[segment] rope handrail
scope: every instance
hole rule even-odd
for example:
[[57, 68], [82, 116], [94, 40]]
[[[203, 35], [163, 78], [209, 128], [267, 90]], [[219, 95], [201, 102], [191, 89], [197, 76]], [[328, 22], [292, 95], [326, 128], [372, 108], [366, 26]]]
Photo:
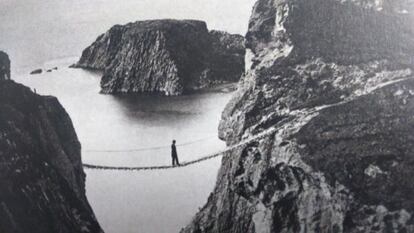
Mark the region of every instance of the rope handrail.
[[275, 132], [277, 129], [270, 129], [263, 132], [253, 137], [245, 139], [239, 143], [229, 147], [222, 151], [209, 155], [190, 161], [186, 162], [182, 162], [180, 166], [165, 165], [157, 166], [145, 166], [137, 167], [115, 166], [110, 166], [96, 165], [84, 163], [83, 167], [87, 169], [102, 170], [107, 170], [130, 171], [153, 170], [161, 170], [179, 168], [185, 167], [202, 162], [208, 160], [221, 156], [225, 153], [243, 146], [255, 140], [263, 138]]
[[[88, 149], [83, 151], [88, 152], [106, 153], [110, 153], [129, 152], [133, 152], [152, 151], [156, 150], [167, 149], [171, 147], [172, 146], [158, 146], [156, 147], [152, 147], [138, 148], [122, 150], [102, 150]], [[217, 137], [216, 135], [214, 136], [212, 136], [190, 141], [184, 143], [178, 144], [176, 145], [181, 147], [186, 146], [197, 143], [198, 142], [209, 140]]]

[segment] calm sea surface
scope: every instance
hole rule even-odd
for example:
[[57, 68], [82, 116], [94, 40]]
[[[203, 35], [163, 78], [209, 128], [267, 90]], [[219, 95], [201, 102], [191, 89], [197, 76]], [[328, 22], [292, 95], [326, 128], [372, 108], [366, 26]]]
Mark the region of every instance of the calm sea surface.
[[[176, 139], [178, 144], [187, 144], [177, 147], [180, 160], [189, 161], [225, 148], [224, 143], [217, 139], [217, 129], [221, 112], [232, 95], [228, 93], [202, 93], [179, 97], [127, 96], [99, 95], [99, 74], [67, 67], [76, 61], [82, 50], [100, 34], [114, 24], [145, 19], [164, 18], [189, 18], [205, 20], [211, 29], [220, 29], [243, 34], [246, 30], [250, 13], [254, 0], [174, 0], [127, 0], [121, 1], [109, 0], [0, 0], [0, 49], [8, 52], [12, 60], [12, 78], [34, 89], [40, 94], [56, 96], [70, 115], [82, 145], [82, 156], [85, 163], [119, 166], [140, 166], [167, 165], [171, 163], [169, 146], [172, 139]], [[205, 203], [214, 186], [221, 159], [217, 158], [193, 166], [172, 170], [132, 172], [100, 171], [87, 170], [87, 195], [100, 223], [107, 233], [154, 233], [177, 232], [188, 223], [201, 206]], [[36, 68], [48, 69], [56, 66], [60, 69], [56, 71], [30, 77], [27, 73]], [[160, 147], [165, 148], [135, 152], [110, 152]]]
[[[61, 68], [57, 71], [36, 76], [22, 75], [15, 77], [16, 81], [36, 89], [37, 93], [57, 96], [71, 117], [82, 145], [83, 162], [92, 164], [120, 166], [140, 166], [169, 165], [171, 162], [169, 145], [172, 139], [176, 139], [178, 144], [193, 143], [177, 148], [181, 161], [189, 161], [225, 148], [224, 143], [217, 139], [217, 127], [221, 111], [231, 95], [222, 93], [205, 93], [173, 98], [141, 96], [132, 97], [103, 95], [99, 95], [99, 75], [85, 71]], [[110, 233], [145, 232], [178, 232], [206, 201], [209, 194], [213, 189], [220, 162], [220, 157], [190, 167], [161, 171], [144, 171], [138, 172], [87, 170], [87, 196], [100, 222], [106, 231]], [[166, 148], [133, 152], [100, 152], [105, 151], [131, 150], [150, 148], [166, 146]]]

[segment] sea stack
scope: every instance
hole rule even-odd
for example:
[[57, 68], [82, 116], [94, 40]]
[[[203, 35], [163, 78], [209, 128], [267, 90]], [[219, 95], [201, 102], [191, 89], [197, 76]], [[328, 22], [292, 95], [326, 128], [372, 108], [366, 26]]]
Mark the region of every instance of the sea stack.
[[34, 233], [103, 233], [87, 200], [85, 192], [85, 174], [83, 170], [81, 158], [81, 147], [69, 116], [56, 98], [49, 96], [40, 96], [34, 93], [30, 89], [11, 80], [0, 81], [0, 232], [15, 233], [29, 232]]
[[186, 92], [208, 87], [217, 84], [229, 82], [238, 82], [244, 71], [244, 58], [245, 52], [243, 36], [216, 31], [209, 31], [205, 22], [193, 20], [150, 20], [114, 26], [106, 33], [98, 37], [94, 43], [83, 51], [82, 56], [74, 67], [89, 69], [100, 70], [104, 72], [101, 83], [102, 93], [156, 93], [164, 95], [180, 95]]
[[246, 39], [248, 64], [246, 76], [240, 81], [239, 89], [224, 111], [220, 127], [220, 137], [230, 145], [243, 144], [224, 155], [216, 186], [207, 203], [182, 232], [187, 233], [285, 233], [289, 232], [332, 233], [389, 233], [414, 232], [414, 167], [414, 81], [413, 77], [414, 37], [413, 11], [408, 1], [322, 0], [258, 0], [252, 14]]
[[9, 57], [5, 52], [1, 51], [0, 52], [0, 81], [3, 80], [9, 80], [10, 78], [10, 61]]

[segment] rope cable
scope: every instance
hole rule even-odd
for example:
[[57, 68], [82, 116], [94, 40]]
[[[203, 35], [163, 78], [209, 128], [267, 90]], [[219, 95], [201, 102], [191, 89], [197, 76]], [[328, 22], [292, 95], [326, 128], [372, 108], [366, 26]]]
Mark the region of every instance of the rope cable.
[[83, 163], [83, 167], [87, 169], [102, 170], [109, 170], [130, 171], [153, 170], [158, 170], [171, 169], [185, 167], [195, 164], [218, 157], [229, 151], [233, 150], [248, 144], [255, 140], [257, 140], [268, 136], [276, 131], [276, 129], [270, 129], [259, 134], [253, 137], [245, 139], [239, 143], [229, 147], [222, 151], [209, 155], [190, 161], [186, 162], [182, 162], [180, 166], [164, 165], [158, 166], [136, 167], [127, 167], [119, 166], [121, 167], [113, 166], [106, 166], [89, 164]]
[[[85, 152], [100, 153], [111, 153], [130, 152], [137, 152], [148, 151], [152, 151], [170, 148], [170, 146], [157, 146], [159, 147], [154, 147], [138, 148], [122, 150], [96, 150], [88, 149], [90, 150], [85, 150]], [[196, 140], [183, 143], [176, 145], [181, 147], [186, 146], [200, 142], [209, 140], [217, 137], [216, 135], [214, 136], [212, 136], [199, 139]]]

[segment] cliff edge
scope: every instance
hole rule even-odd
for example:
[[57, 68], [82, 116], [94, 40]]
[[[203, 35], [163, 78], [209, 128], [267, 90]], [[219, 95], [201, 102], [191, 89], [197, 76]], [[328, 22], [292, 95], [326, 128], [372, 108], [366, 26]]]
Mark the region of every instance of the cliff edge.
[[5, 52], [0, 51], [0, 81], [3, 80], [9, 80], [10, 78], [10, 60], [8, 56]]
[[247, 55], [249, 61], [247, 73], [239, 83], [239, 89], [224, 111], [219, 131], [221, 137], [230, 145], [243, 144], [232, 151], [225, 153], [215, 188], [206, 204], [182, 232], [187, 233], [221, 232], [232, 233], [282, 233], [292, 232], [337, 233], [403, 233], [414, 232], [414, 183], [411, 179], [414, 175], [414, 81], [412, 71], [414, 63], [414, 30], [411, 1], [315, 0], [258, 0], [254, 8], [246, 37]]
[[140, 21], [123, 25], [116, 25], [103, 35], [99, 36], [93, 44], [84, 50], [82, 55], [75, 67], [100, 70], [104, 71], [101, 83], [102, 93], [158, 93], [164, 95], [179, 95], [185, 92], [199, 89], [226, 82], [238, 82], [244, 71], [244, 40], [242, 36], [229, 34], [225, 32], [213, 31], [209, 32], [205, 22], [192, 20], [151, 20], [147, 21]]
[[56, 98], [48, 96], [40, 96], [33, 93], [30, 89], [11, 80], [0, 81], [0, 220], [0, 232], [15, 233], [24, 233], [28, 232], [37, 233], [76, 233], [103, 233], [85, 196], [85, 174], [82, 167], [81, 156], [81, 147], [75, 132], [70, 118]]

